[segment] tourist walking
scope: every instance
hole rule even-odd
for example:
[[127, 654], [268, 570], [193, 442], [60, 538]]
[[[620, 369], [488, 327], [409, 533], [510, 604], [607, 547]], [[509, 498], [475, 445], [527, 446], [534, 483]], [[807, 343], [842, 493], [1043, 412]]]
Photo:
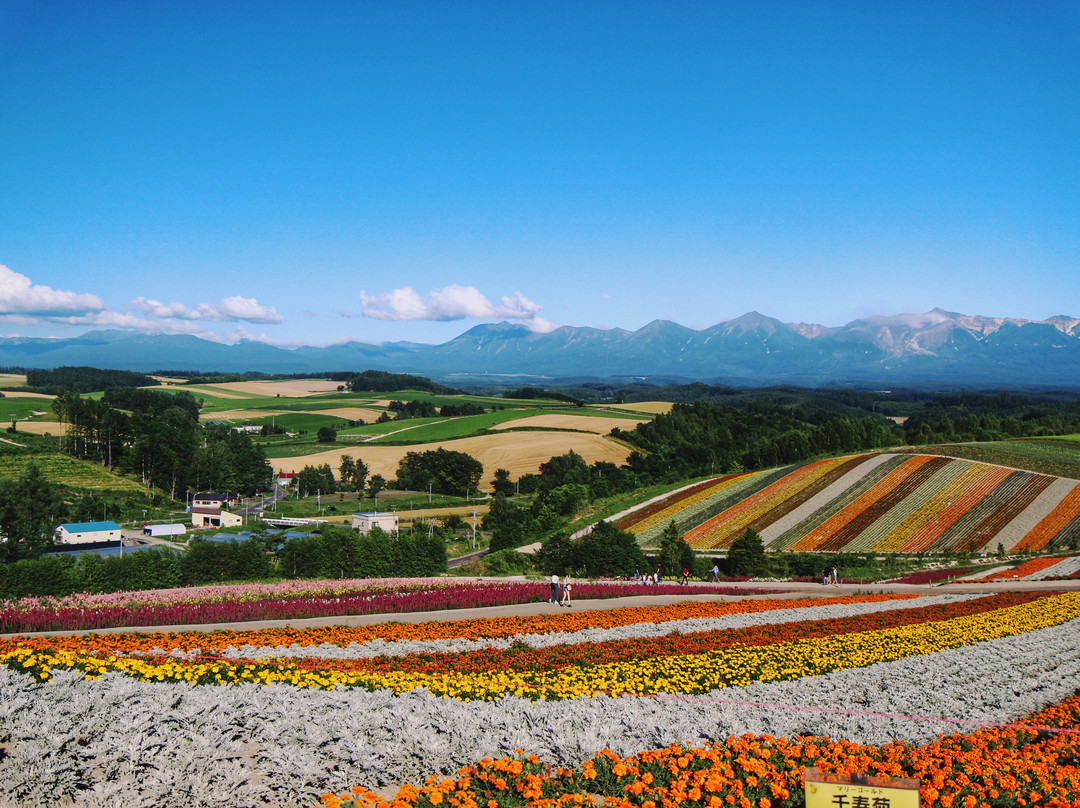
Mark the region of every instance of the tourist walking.
[[719, 582], [719, 575], [718, 577], [719, 570], [718, 566], [715, 562], [712, 571], [712, 582]]
[[570, 607], [572, 606], [571, 599], [571, 595], [572, 585], [568, 575], [564, 580], [562, 591], [562, 597], [559, 605]]
[[689, 571], [685, 566], [682, 571], [682, 576], [681, 585], [688, 585]]
[[556, 574], [552, 574], [550, 584], [549, 603], [558, 603], [559, 587], [559, 579]]

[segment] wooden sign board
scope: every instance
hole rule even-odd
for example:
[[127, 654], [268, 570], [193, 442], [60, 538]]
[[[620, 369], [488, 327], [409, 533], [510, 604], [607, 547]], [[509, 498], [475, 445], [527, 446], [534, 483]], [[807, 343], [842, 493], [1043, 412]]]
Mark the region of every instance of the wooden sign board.
[[806, 808], [919, 808], [920, 780], [896, 779], [874, 776], [840, 776], [833, 773], [825, 773], [815, 768], [805, 768], [804, 773]]

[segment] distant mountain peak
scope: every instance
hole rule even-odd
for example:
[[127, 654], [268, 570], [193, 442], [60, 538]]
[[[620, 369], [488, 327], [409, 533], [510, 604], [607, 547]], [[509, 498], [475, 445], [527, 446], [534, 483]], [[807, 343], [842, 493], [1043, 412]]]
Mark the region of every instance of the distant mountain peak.
[[155, 370], [290, 373], [374, 369], [442, 377], [471, 374], [558, 377], [662, 376], [741, 385], [788, 383], [809, 385], [1056, 386], [1080, 387], [1080, 319], [1060, 314], [1042, 321], [962, 314], [936, 307], [928, 312], [867, 316], [838, 327], [801, 323], [789, 325], [754, 310], [701, 331], [659, 318], [634, 331], [565, 325], [543, 334], [519, 324], [504, 322], [478, 324], [442, 345], [345, 343], [284, 349], [249, 339], [231, 346], [186, 335], [149, 334], [114, 330], [90, 331], [75, 339], [0, 338], [0, 367], [89, 366], [147, 372]]

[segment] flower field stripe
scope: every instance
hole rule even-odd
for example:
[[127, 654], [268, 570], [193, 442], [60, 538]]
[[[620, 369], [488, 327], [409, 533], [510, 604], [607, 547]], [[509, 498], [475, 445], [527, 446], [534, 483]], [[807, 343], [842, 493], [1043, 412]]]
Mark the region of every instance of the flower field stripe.
[[1036, 551], [1045, 548], [1080, 512], [1080, 485], [1077, 485], [1063, 497], [1053, 510], [1044, 517], [1013, 549], [1019, 551]]
[[976, 466], [982, 473], [976, 476], [966, 490], [955, 492], [955, 496], [917, 530], [910, 537], [903, 545], [903, 552], [917, 552], [929, 548], [974, 507], [984, 500], [987, 495], [1015, 472], [1011, 470], [999, 467]]
[[565, 611], [549, 614], [403, 623], [395, 622], [358, 626], [285, 627], [264, 629], [169, 632], [137, 632], [0, 639], [0, 649], [24, 645], [46, 648], [52, 647], [75, 651], [93, 649], [114, 653], [197, 652], [218, 653], [227, 648], [337, 645], [362, 644], [377, 640], [392, 642], [409, 640], [458, 639], [505, 639], [527, 634], [569, 633], [598, 628], [611, 628], [642, 623], [674, 622], [698, 618], [717, 618], [854, 603], [885, 603], [918, 599], [913, 594], [873, 594], [867, 595], [814, 598], [688, 602], [659, 606], [642, 606], [600, 610]]
[[733, 474], [708, 480], [688, 488], [632, 513], [617, 522], [616, 527], [621, 530], [637, 533], [645, 530], [695, 502], [734, 484], [741, 475]]
[[815, 505], [815, 510], [772, 542], [770, 546], [777, 550], [790, 550], [855, 501], [908, 459], [906, 456], [881, 454], [858, 467], [818, 496], [824, 499], [813, 498], [803, 507]]
[[743, 527], [741, 531], [734, 531], [723, 542], [728, 546], [749, 527], [760, 533], [798, 508], [844, 475], [852, 468], [865, 461], [870, 455], [864, 455], [853, 458], [838, 458], [828, 461], [822, 461], [812, 474], [799, 480], [798, 484], [789, 489], [775, 501], [769, 503], [767, 507], [759, 507], [757, 517]]
[[[585, 665], [602, 662], [700, 652], [738, 645], [759, 645], [787, 641], [796, 636], [821, 636], [945, 619], [1006, 606], [1042, 596], [1036, 593], [1019, 596], [964, 598], [940, 603], [909, 605], [903, 602], [862, 602], [860, 610], [852, 613], [822, 617], [819, 610], [779, 611], [776, 616], [787, 619], [767, 620], [769, 612], [758, 613], [764, 620], [743, 626], [715, 628], [684, 626], [684, 630], [644, 635], [521, 647], [522, 642], [504, 649], [485, 647], [464, 651], [440, 651], [432, 649], [401, 655], [374, 655], [352, 658], [313, 656], [296, 663], [311, 667], [326, 666], [341, 670], [437, 672], [447, 670], [462, 673], [478, 673], [512, 669], [518, 671], [548, 671], [574, 664]], [[269, 657], [272, 662], [287, 661], [289, 657]], [[798, 619], [801, 611], [812, 611], [803, 619]], [[215, 656], [214, 661], [236, 658]], [[240, 657], [247, 662], [256, 661]]]
[[568, 666], [552, 672], [522, 673], [507, 669], [492, 676], [448, 675], [422, 675], [391, 672], [378, 676], [359, 676], [352, 684], [385, 687], [398, 691], [422, 687], [439, 696], [467, 699], [489, 699], [509, 695], [544, 699], [607, 695], [650, 695], [656, 693], [700, 693], [762, 681], [790, 680], [912, 656], [923, 655], [1034, 630], [1080, 618], [1080, 594], [1073, 593], [1037, 599], [1029, 603], [985, 613], [877, 631], [852, 633], [762, 646], [740, 646], [699, 654], [678, 655], [585, 667]]
[[364, 644], [304, 646], [242, 646], [226, 648], [216, 653], [221, 658], [246, 660], [275, 658], [314, 657], [325, 659], [365, 659], [383, 656], [403, 657], [415, 654], [458, 654], [488, 649], [505, 650], [521, 644], [540, 649], [556, 646], [663, 637], [672, 634], [694, 634], [702, 632], [735, 630], [757, 625], [775, 625], [798, 622], [839, 619], [881, 611], [919, 608], [925, 606], [984, 598], [984, 594], [934, 595], [870, 601], [861, 599], [793, 609], [770, 610], [713, 617], [688, 617], [673, 621], [664, 616], [660, 622], [641, 622], [605, 628], [589, 627], [577, 632], [552, 632], [540, 634], [518, 634], [511, 638], [467, 640], [456, 639], [406, 640], [390, 643], [380, 641]]
[[1080, 481], [1063, 478], [1055, 478], [1042, 493], [1037, 496], [1031, 504], [1003, 527], [994, 538], [991, 549], [996, 549], [999, 542], [1006, 551], [1012, 551], [1040, 521], [1054, 510], [1064, 497], [1080, 485]]
[[773, 710], [800, 711], [824, 714], [934, 722], [955, 726], [960, 725], [984, 728], [1026, 728], [1042, 732], [1080, 736], [1080, 726], [1066, 728], [1031, 724], [1020, 722], [995, 722], [982, 720], [891, 712], [863, 710], [846, 708], [832, 708], [798, 704], [780, 704], [773, 702], [759, 702], [698, 695], [670, 694], [654, 694], [648, 698], [666, 701], [720, 704], [741, 707], [749, 707]]
[[[1001, 497], [1004, 501], [962, 540], [955, 543], [953, 550], [958, 553], [973, 552], [989, 547], [990, 543], [1000, 535], [1001, 530], [1029, 507], [1056, 479], [1048, 475], [1031, 474], [1017, 490], [1010, 495]], [[997, 499], [1000, 489], [993, 494]]]
[[867, 500], [866, 507], [819, 544], [819, 549], [825, 551], [845, 550], [853, 542], [879, 518], [887, 513], [919, 488], [933, 476], [935, 472], [952, 462], [948, 458], [934, 457], [919, 465], [911, 466], [907, 475], [901, 479], [897, 479], [894, 485], [871, 501]]
[[[519, 750], [516, 758], [484, 759], [461, 768], [454, 779], [433, 775], [421, 786], [404, 785], [390, 802], [358, 786], [342, 795], [322, 794], [320, 808], [435, 808], [442, 805], [472, 808], [486, 803], [487, 808], [524, 805], [549, 808], [594, 805], [599, 798], [607, 808], [673, 808], [684, 805], [750, 808], [786, 808], [803, 804], [804, 770], [809, 767], [840, 776], [862, 774], [920, 781], [918, 804], [924, 808], [987, 808], [993, 806], [1041, 805], [1050, 808], [1076, 808], [1075, 796], [1080, 792], [1080, 768], [1076, 764], [1080, 747], [1074, 729], [1080, 725], [1080, 699], [1073, 698], [1040, 711], [1025, 722], [985, 727], [963, 734], [958, 733], [918, 746], [895, 742], [876, 746], [812, 736], [784, 737], [745, 735], [699, 746], [677, 743], [623, 757], [607, 749], [572, 767], [555, 767]], [[855, 805], [845, 798], [836, 805]]]
[[802, 535], [796, 528], [809, 529], [807, 520], [812, 520], [824, 509], [837, 502], [845, 493], [855, 489], [865, 479], [872, 476], [872, 472], [895, 457], [881, 453], [856, 456], [850, 464], [839, 467], [829, 474], [824, 486], [805, 501], [761, 531], [761, 537], [766, 545], [775, 550], [785, 549]]
[[[536, 582], [476, 582], [448, 584], [444, 581], [433, 587], [385, 592], [360, 592], [349, 595], [296, 597], [276, 599], [160, 604], [131, 607], [66, 608], [58, 609], [25, 607], [0, 611], [0, 632], [7, 633], [104, 629], [137, 626], [186, 625], [317, 618], [453, 610], [545, 601], [548, 596], [548, 585]], [[681, 586], [672, 584], [644, 589], [627, 584], [611, 583], [582, 583], [575, 586], [575, 596], [584, 599], [606, 599], [632, 595], [745, 594], [746, 590], [722, 590], [709, 586]], [[768, 593], [768, 589], [758, 589], [757, 594]]]
[[[727, 546], [746, 530], [747, 526], [756, 525], [763, 528], [768, 522], [761, 522], [763, 517], [782, 503], [798, 497], [804, 488], [816, 482], [837, 466], [842, 466], [850, 462], [848, 458], [834, 458], [809, 464], [790, 473], [686, 533], [683, 538], [693, 547], [714, 549]], [[782, 516], [780, 511], [775, 518]], [[792, 508], [801, 501], [796, 501]]]
[[718, 485], [675, 503], [670, 507], [630, 529], [638, 538], [640, 543], [648, 543], [661, 534], [663, 530], [670, 521], [675, 520], [682, 525], [692, 524], [706, 520], [707, 514], [733, 498], [738, 499], [743, 491], [754, 484], [764, 472], [753, 472], [748, 474], [733, 475], [725, 479]]
[[1038, 597], [1020, 605], [930, 622], [918, 622], [889, 629], [807, 638], [801, 626], [793, 631], [798, 640], [766, 645], [739, 645], [698, 654], [682, 654], [583, 667], [572, 665], [550, 671], [522, 672], [510, 670], [468, 675], [458, 671], [426, 673], [403, 671], [372, 672], [340, 669], [326, 660], [283, 664], [220, 661], [191, 662], [163, 657], [144, 659], [21, 647], [0, 656], [5, 665], [47, 681], [54, 668], [77, 668], [90, 679], [113, 669], [146, 681], [185, 681], [202, 684], [225, 684], [230, 682], [275, 683], [330, 689], [347, 686], [400, 692], [422, 687], [435, 695], [466, 700], [499, 698], [505, 695], [550, 699], [611, 694], [643, 695], [660, 692], [696, 693], [758, 681], [787, 680], [916, 655], [1035, 630], [1080, 617], [1080, 594]]
[[925, 455], [918, 455], [904, 460], [890, 470], [860, 495], [789, 548], [794, 551], [818, 550], [834, 544], [833, 538], [880, 500], [888, 496], [912, 474], [926, 465], [931, 458]]
[[1012, 497], [1020, 490], [1030, 473], [1022, 471], [1014, 471], [1001, 482], [986, 493], [983, 498], [975, 503], [952, 524], [945, 529], [926, 549], [930, 552], [951, 552], [957, 545], [962, 543], [980, 525], [990, 518], [1003, 502]]
[[1016, 578], [1025, 579], [1059, 563], [1065, 559], [1059, 557], [1045, 557], [1030, 560], [1013, 569], [1002, 571], [985, 577], [979, 580], [986, 581], [1003, 580]]
[[890, 514], [895, 520], [872, 546], [873, 550], [879, 552], [896, 552], [924, 525], [933, 519], [940, 510], [983, 473], [983, 469], [971, 462], [958, 460], [945, 467], [915, 495], [905, 501], [906, 508], [897, 508]]
[[683, 531], [688, 531], [706, 522], [723, 511], [781, 478], [790, 471], [790, 467], [754, 472], [741, 475], [722, 490], [712, 493], [707, 497], [674, 513], [667, 519], [637, 534], [639, 545], [651, 547], [671, 520], [677, 521]]

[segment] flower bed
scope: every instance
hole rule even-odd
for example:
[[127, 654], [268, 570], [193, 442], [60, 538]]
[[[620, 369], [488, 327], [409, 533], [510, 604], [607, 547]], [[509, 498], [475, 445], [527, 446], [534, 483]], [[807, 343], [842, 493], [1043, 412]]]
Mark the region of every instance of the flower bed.
[[[324, 582], [307, 592], [287, 590], [286, 595], [250, 596], [246, 587], [239, 587], [243, 595], [237, 600], [221, 594], [203, 599], [191, 598], [191, 590], [178, 590], [175, 601], [159, 595], [144, 602], [135, 597], [115, 605], [100, 601], [89, 607], [66, 605], [67, 599], [53, 602], [26, 599], [11, 607], [0, 610], [0, 633], [88, 630], [124, 627], [238, 623], [265, 620], [290, 620], [371, 614], [421, 612], [495, 606], [545, 601], [549, 592], [548, 584], [515, 582], [450, 582], [435, 578], [427, 583], [386, 586], [377, 581], [357, 582], [352, 586], [335, 587]], [[601, 599], [635, 595], [739, 594], [763, 594], [769, 589], [723, 590], [710, 586], [668, 584], [648, 587], [633, 587], [619, 583], [576, 583], [574, 593], [578, 598]]]
[[1080, 789], [1080, 697], [1074, 697], [1044, 710], [1017, 724], [950, 736], [915, 748], [901, 743], [870, 746], [815, 737], [786, 738], [748, 735], [696, 748], [677, 744], [624, 758], [608, 749], [569, 769], [544, 763], [535, 755], [483, 760], [459, 770], [454, 778], [433, 776], [422, 786], [404, 786], [390, 802], [359, 787], [344, 795], [324, 794], [320, 804], [325, 808], [390, 808], [481, 805], [491, 808], [525, 805], [596, 805], [600, 799], [607, 808], [695, 805], [779, 808], [803, 804], [804, 771], [808, 766], [840, 777], [858, 774], [920, 781], [921, 806], [975, 806], [1038, 805], [1074, 808]]
[[[1030, 720], [1040, 726], [1078, 729], [1072, 697], [1080, 674], [1080, 595], [1023, 594], [708, 602], [594, 612], [552, 608], [546, 615], [419, 624], [239, 632], [15, 638], [0, 642], [6, 669], [0, 666], [0, 790], [13, 805], [304, 805], [341, 803], [350, 786], [432, 782], [400, 790], [397, 806], [551, 806], [608, 798], [618, 805], [740, 804], [744, 797], [756, 808], [801, 805], [799, 767], [922, 777], [924, 806], [1019, 804], [1017, 797], [1049, 806], [1075, 786], [1076, 736], [1004, 725], [1058, 703], [1058, 709]], [[227, 657], [256, 646], [267, 648], [267, 658]], [[338, 654], [356, 646], [377, 651], [365, 657]], [[960, 729], [965, 734], [935, 741], [938, 733]], [[358, 803], [378, 802], [360, 787]], [[460, 650], [461, 641], [485, 645]]]

